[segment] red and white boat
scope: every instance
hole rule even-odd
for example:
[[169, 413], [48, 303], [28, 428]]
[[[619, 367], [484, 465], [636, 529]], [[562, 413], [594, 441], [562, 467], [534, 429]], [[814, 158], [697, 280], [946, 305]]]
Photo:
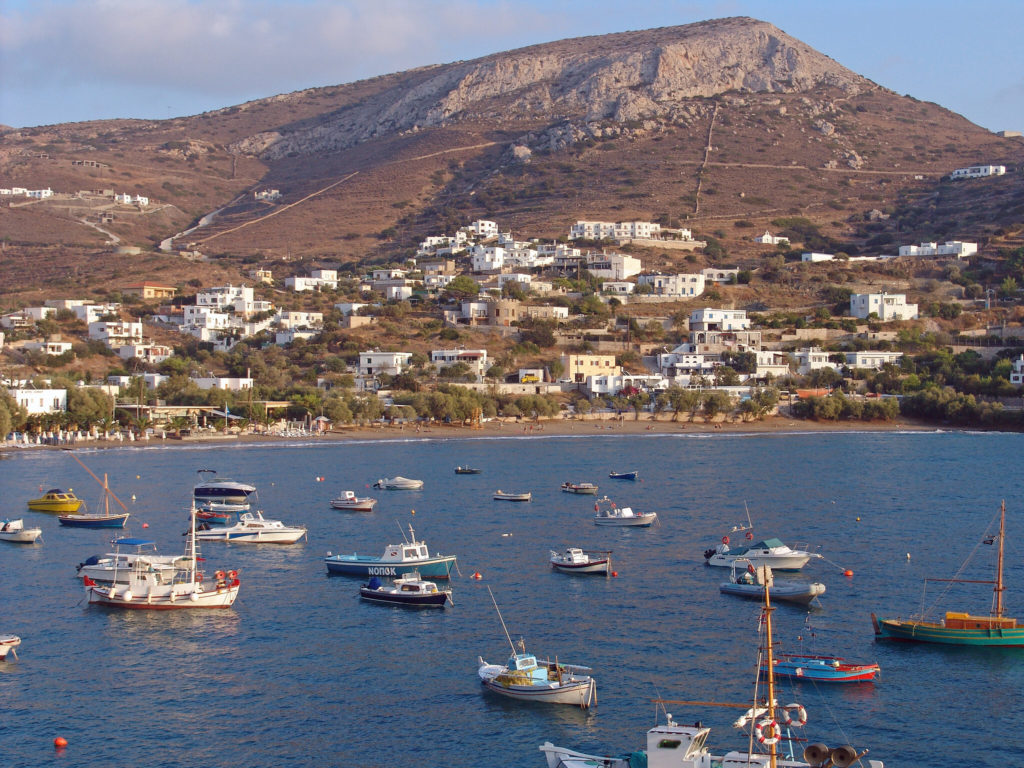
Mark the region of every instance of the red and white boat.
[[21, 643], [20, 637], [11, 634], [0, 635], [0, 661], [5, 661], [9, 653], [17, 660], [17, 654], [15, 650]]
[[603, 574], [607, 575], [610, 571], [610, 551], [590, 552], [574, 547], [569, 547], [562, 553], [552, 550], [550, 560], [552, 567], [556, 570], [564, 573], [585, 574]]

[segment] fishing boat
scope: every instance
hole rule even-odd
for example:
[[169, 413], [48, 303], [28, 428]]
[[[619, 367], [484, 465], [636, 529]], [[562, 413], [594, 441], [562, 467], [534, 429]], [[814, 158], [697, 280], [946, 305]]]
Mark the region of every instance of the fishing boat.
[[493, 692], [516, 700], [554, 704], [571, 704], [586, 709], [596, 702], [596, 681], [591, 675], [592, 670], [588, 667], [541, 660], [526, 652], [524, 640], [520, 639], [517, 647], [512, 642], [493, 595], [490, 593], [512, 651], [506, 665], [489, 664], [478, 656], [478, 675], [484, 687]]
[[627, 480], [635, 481], [638, 477], [638, 471], [630, 471], [626, 472], [610, 472], [608, 476], [610, 479]]
[[606, 496], [594, 503], [595, 514], [593, 520], [596, 525], [605, 526], [628, 527], [650, 527], [657, 519], [657, 513], [636, 513], [629, 507], [620, 507]]
[[561, 485], [561, 491], [568, 493], [588, 495], [595, 495], [598, 490], [598, 486], [592, 483], [587, 482], [579, 483], [574, 483], [567, 481]]
[[374, 483], [374, 488], [389, 490], [418, 490], [423, 488], [424, 480], [411, 479], [400, 476], [396, 476], [392, 478], [384, 478], [380, 479]]
[[923, 615], [919, 617], [887, 619], [871, 614], [876, 640], [890, 640], [948, 645], [1003, 647], [1024, 646], [1024, 626], [1015, 619], [1004, 615], [1004, 593], [1005, 589], [1003, 577], [1005, 530], [1005, 501], [1000, 506], [998, 534], [986, 535], [981, 541], [988, 545], [998, 545], [995, 580], [942, 579], [928, 578], [925, 582], [993, 584], [992, 607], [988, 615], [976, 615], [964, 612], [946, 612], [944, 618], [937, 620], [926, 620]]
[[291, 544], [307, 536], [307, 529], [303, 526], [288, 526], [278, 520], [265, 519], [261, 511], [242, 513], [234, 526], [213, 528], [208, 527], [198, 529], [195, 535], [201, 541], [227, 541], [237, 543], [260, 543]]
[[[665, 716], [665, 724], [659, 723], [647, 731], [646, 748], [616, 756], [588, 754], [546, 742], [539, 747], [549, 768], [696, 768], [734, 767], [739, 768], [848, 768], [861, 760], [868, 752], [847, 745], [831, 748], [821, 743], [809, 743], [804, 747], [801, 760], [793, 752], [793, 744], [806, 741], [791, 734], [793, 729], [805, 726], [808, 721], [807, 710], [800, 703], [778, 704], [772, 631], [772, 607], [769, 586], [765, 584], [760, 628], [762, 640], [759, 648], [757, 668], [766, 670], [763, 675], [755, 675], [753, 698], [743, 703], [654, 700]], [[699, 722], [689, 725], [678, 724], [664, 708], [669, 704], [692, 706], [723, 706], [746, 710], [732, 725], [744, 732], [744, 747], [723, 753], [713, 753], [706, 743], [712, 730]], [[868, 759], [865, 764], [870, 768], [885, 768], [881, 761]]]
[[[796, 654], [777, 654], [774, 659], [774, 676], [798, 680], [807, 680], [815, 682], [844, 683], [872, 681], [881, 669], [877, 663], [861, 664], [849, 662], [840, 657]], [[763, 673], [767, 674], [767, 669], [763, 667]]]
[[351, 511], [363, 511], [368, 512], [372, 511], [378, 500], [371, 497], [358, 497], [352, 490], [346, 490], [330, 502], [331, 507], [335, 509]]
[[249, 497], [256, 492], [256, 487], [224, 477], [216, 477], [216, 470], [202, 469], [197, 471], [203, 479], [193, 487], [193, 498], [200, 505], [206, 502], [215, 502], [241, 504], [249, 503]]
[[578, 574], [601, 574], [608, 575], [610, 571], [610, 551], [592, 552], [573, 547], [569, 547], [564, 552], [550, 551], [550, 562], [554, 570], [565, 573]]
[[371, 577], [368, 583], [360, 588], [360, 597], [367, 601], [414, 607], [436, 607], [443, 608], [449, 603], [453, 603], [451, 589], [439, 590], [434, 582], [423, 580], [418, 572], [413, 571], [394, 580], [391, 586], [385, 586], [377, 576]]
[[190, 529], [187, 535], [183, 567], [170, 575], [152, 568], [144, 557], [135, 558], [125, 587], [121, 582], [101, 586], [87, 575], [82, 577], [89, 603], [124, 609], [143, 610], [168, 610], [198, 608], [230, 608], [238, 596], [240, 585], [237, 571], [216, 571], [209, 582], [198, 569], [198, 546], [196, 537], [195, 506], [193, 502], [190, 514]]
[[474, 468], [467, 466], [458, 466], [454, 470], [455, 474], [459, 474], [470, 475], [481, 474], [482, 470], [478, 468]]
[[37, 527], [29, 528], [25, 528], [22, 519], [6, 519], [0, 522], [0, 540], [16, 543], [33, 543], [41, 537], [42, 533], [42, 529]]
[[83, 504], [83, 500], [78, 498], [71, 490], [65, 491], [58, 488], [47, 490], [42, 497], [28, 501], [27, 505], [30, 510], [53, 513], [70, 513], [77, 512]]
[[158, 555], [155, 541], [146, 539], [127, 537], [113, 539], [114, 552], [90, 556], [76, 567], [78, 575], [83, 578], [87, 577], [97, 584], [128, 583], [137, 560], [142, 560], [147, 570], [159, 572], [164, 580], [172, 580], [178, 571], [191, 567], [191, 563], [185, 555]]
[[[826, 591], [825, 585], [820, 583], [791, 580], [779, 580], [775, 579], [770, 566], [762, 565], [755, 568], [751, 562], [739, 560], [734, 566], [730, 574], [730, 580], [720, 584], [720, 592], [756, 600], [760, 600], [763, 595], [764, 584], [767, 579], [772, 589], [772, 593], [777, 601], [793, 602], [807, 605]], [[745, 564], [746, 568], [741, 567]]]
[[415, 572], [426, 578], [449, 579], [451, 570], [456, 566], [456, 556], [436, 554], [432, 557], [425, 542], [416, 540], [414, 531], [410, 523], [408, 539], [403, 535], [404, 541], [400, 544], [390, 544], [385, 547], [383, 554], [379, 557], [355, 554], [347, 555], [327, 553], [325, 563], [329, 573], [367, 577], [376, 576], [395, 577]]
[[532, 500], [532, 492], [508, 492], [498, 489], [493, 496], [493, 500], [499, 500], [517, 502], [528, 502]]
[[[102, 506], [102, 512], [93, 513], [82, 511], [58, 515], [58, 521], [63, 526], [85, 528], [124, 528], [130, 515], [128, 509], [124, 504], [109, 488], [108, 476], [105, 472], [102, 481], [73, 453], [67, 452], [103, 489]], [[124, 512], [111, 512], [110, 505], [111, 497], [123, 508]]]
[[21, 644], [21, 638], [12, 634], [2, 634], [0, 637], [0, 661], [5, 661], [8, 654], [10, 654], [17, 660], [17, 653], [15, 649]]

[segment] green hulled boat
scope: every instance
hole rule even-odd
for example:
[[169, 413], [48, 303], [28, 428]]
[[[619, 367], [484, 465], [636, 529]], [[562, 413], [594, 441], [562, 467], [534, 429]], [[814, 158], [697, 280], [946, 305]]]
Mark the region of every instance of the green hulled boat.
[[996, 580], [926, 579], [933, 581], [993, 584], [993, 609], [988, 615], [977, 615], [959, 612], [947, 612], [941, 621], [928, 621], [921, 619], [879, 619], [873, 612], [871, 616], [876, 640], [887, 640], [969, 646], [998, 647], [1024, 646], [1024, 627], [1016, 619], [1004, 616], [1003, 601], [1003, 573], [1005, 522], [1005, 502], [1001, 505], [999, 532], [997, 536], [986, 538], [985, 543], [998, 545]]

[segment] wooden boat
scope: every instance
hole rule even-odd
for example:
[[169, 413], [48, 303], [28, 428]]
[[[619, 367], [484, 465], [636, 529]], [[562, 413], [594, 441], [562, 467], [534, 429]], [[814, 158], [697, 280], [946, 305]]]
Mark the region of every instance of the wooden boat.
[[17, 653], [15, 649], [21, 644], [21, 638], [12, 634], [2, 634], [0, 637], [0, 661], [5, 661], [8, 654], [10, 654], [17, 660]]
[[1024, 646], [1024, 626], [1015, 619], [1004, 616], [1003, 594], [1005, 590], [1003, 575], [1005, 530], [1005, 501], [1000, 508], [998, 534], [983, 538], [985, 544], [998, 544], [995, 580], [937, 579], [931, 578], [924, 581], [993, 584], [993, 610], [987, 615], [976, 615], [963, 612], [946, 612], [943, 620], [929, 621], [921, 617], [882, 619], [871, 613], [876, 640], [889, 640], [950, 645], [1000, 647]]
[[340, 496], [330, 501], [331, 508], [350, 511], [363, 511], [368, 512], [372, 511], [378, 500], [371, 497], [359, 497], [351, 490], [342, 491]]
[[592, 483], [585, 482], [583, 483], [573, 483], [568, 481], [562, 484], [561, 489], [564, 492], [576, 494], [595, 495], [598, 490], [598, 486]]
[[42, 497], [27, 501], [29, 510], [54, 513], [70, 513], [77, 512], [83, 504], [83, 500], [78, 498], [71, 490], [65, 491], [55, 488], [47, 491]]
[[532, 500], [532, 492], [506, 492], [500, 489], [498, 489], [493, 496], [493, 500], [498, 500], [518, 502], [528, 502]]
[[638, 471], [631, 471], [627, 472], [610, 472], [608, 476], [610, 479], [629, 480], [635, 481], [638, 477]]
[[425, 482], [422, 480], [411, 479], [400, 476], [396, 476], [392, 478], [384, 478], [380, 479], [374, 483], [374, 487], [379, 489], [394, 490], [421, 490]]
[[[880, 671], [879, 664], [857, 664], [848, 662], [841, 657], [794, 654], [776, 654], [774, 661], [774, 676], [798, 680], [808, 680], [816, 682], [844, 683], [857, 682], [871, 682]], [[762, 667], [762, 672], [766, 675], [767, 669]]]
[[599, 574], [608, 575], [610, 571], [610, 551], [595, 552], [587, 551], [573, 547], [569, 547], [562, 553], [552, 550], [550, 552], [550, 561], [552, 566], [556, 571], [575, 574]]
[[117, 583], [101, 586], [88, 576], [82, 576], [89, 603], [124, 609], [143, 610], [169, 610], [199, 608], [230, 608], [238, 596], [240, 586], [237, 571], [216, 571], [212, 580], [206, 581], [198, 568], [198, 547], [196, 538], [195, 507], [193, 502], [190, 514], [190, 529], [187, 536], [183, 566], [168, 577], [166, 573], [150, 568], [145, 557], [136, 558], [129, 573], [127, 586]]
[[[759, 623], [762, 633], [756, 668], [765, 670], [763, 675], [755, 674], [754, 695], [745, 702], [672, 701], [659, 699], [655, 701], [665, 714], [665, 723], [656, 725], [647, 731], [646, 749], [625, 753], [618, 757], [584, 753], [545, 742], [539, 748], [545, 757], [548, 768], [673, 768], [712, 768], [718, 766], [742, 768], [841, 768], [866, 764], [870, 768], [884, 768], [882, 761], [872, 760], [860, 761], [868, 752], [845, 745], [833, 748], [821, 743], [809, 743], [803, 748], [802, 760], [793, 754], [793, 744], [808, 741], [792, 734], [793, 729], [802, 728], [808, 721], [806, 709], [798, 703], [779, 705], [774, 671], [775, 666], [772, 636], [772, 606], [770, 598], [770, 586], [764, 585], [762, 619]], [[665, 709], [668, 704], [690, 706], [724, 706], [746, 710], [732, 725], [745, 733], [742, 748], [714, 754], [706, 744], [712, 730], [698, 722], [691, 725], [678, 724]]]
[[520, 639], [517, 648], [512, 642], [495, 600], [495, 607], [512, 651], [506, 665], [489, 664], [478, 656], [478, 675], [484, 687], [493, 692], [516, 700], [554, 704], [570, 704], [586, 709], [596, 702], [596, 682], [590, 674], [592, 670], [586, 667], [539, 660], [532, 654], [526, 652], [524, 641]]
[[436, 607], [443, 608], [452, 601], [450, 589], [440, 591], [434, 582], [423, 580], [416, 571], [404, 575], [395, 580], [391, 586], [385, 586], [377, 576], [371, 577], [368, 583], [360, 588], [360, 597], [368, 601], [413, 607]]
[[657, 513], [636, 513], [629, 507], [619, 507], [606, 496], [594, 503], [595, 515], [593, 519], [596, 525], [605, 526], [628, 527], [650, 527], [657, 519]]
[[[88, 528], [124, 528], [130, 514], [127, 507], [110, 489], [106, 472], [102, 481], [73, 453], [67, 452], [103, 489], [103, 511], [98, 513], [80, 512], [58, 515], [58, 521], [62, 526]], [[110, 501], [111, 497], [124, 509], [123, 513], [112, 513], [110, 509]]]
[[477, 468], [473, 468], [466, 466], [458, 466], [454, 470], [455, 474], [463, 474], [468, 475], [481, 474], [482, 470]]
[[452, 555], [446, 556], [438, 554], [431, 556], [425, 542], [416, 540], [414, 531], [410, 523], [409, 528], [409, 537], [400, 544], [388, 544], [380, 557], [354, 554], [346, 555], [327, 553], [325, 563], [329, 573], [367, 577], [374, 576], [396, 577], [417, 571], [423, 577], [435, 579], [449, 579], [451, 570], [456, 566], [456, 556]]
[[756, 568], [748, 562], [738, 561], [737, 566], [747, 565], [746, 569], [738, 574], [735, 565], [730, 575], [730, 580], [720, 584], [720, 592], [747, 598], [760, 600], [763, 595], [765, 580], [772, 588], [772, 593], [776, 600], [804, 604], [808, 604], [827, 590], [824, 584], [791, 580], [775, 580], [770, 566], [762, 565]]
[[204, 505], [196, 510], [196, 519], [200, 524], [215, 525], [227, 525], [233, 517], [234, 513], [229, 511], [225, 511], [212, 508], [212, 505]]
[[202, 529], [196, 531], [196, 537], [202, 541], [227, 541], [237, 543], [260, 543], [291, 544], [307, 536], [307, 529], [303, 526], [288, 526], [278, 520], [269, 520], [264, 518], [261, 511], [243, 513], [234, 526]]
[[33, 543], [41, 537], [42, 533], [42, 529], [37, 527], [29, 528], [25, 528], [22, 519], [6, 519], [0, 522], [0, 540], [16, 543]]

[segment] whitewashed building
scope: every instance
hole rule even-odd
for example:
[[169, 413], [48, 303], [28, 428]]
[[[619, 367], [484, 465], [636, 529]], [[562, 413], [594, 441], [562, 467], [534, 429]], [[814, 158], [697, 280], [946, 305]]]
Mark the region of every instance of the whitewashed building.
[[129, 344], [137, 344], [142, 342], [143, 338], [142, 322], [126, 321], [97, 321], [88, 325], [88, 337], [92, 339], [104, 341], [108, 347], [114, 348]]
[[690, 331], [733, 331], [746, 330], [750, 328], [750, 322], [745, 310], [702, 308], [691, 312], [689, 322]]
[[897, 363], [903, 358], [903, 353], [892, 351], [879, 351], [866, 350], [846, 353], [846, 363], [849, 368], [854, 369], [864, 369], [879, 370], [886, 364]]
[[275, 318], [276, 325], [282, 329], [301, 328], [317, 328], [323, 325], [323, 313], [319, 312], [312, 312], [288, 310], [279, 310]]
[[755, 243], [771, 245], [776, 245], [783, 244], [790, 245], [789, 237], [772, 235], [769, 230], [766, 230], [764, 234], [753, 238]]
[[408, 367], [412, 353], [406, 352], [383, 352], [376, 350], [360, 352], [358, 373], [367, 376], [373, 376], [381, 374], [399, 375]]
[[7, 390], [18, 404], [25, 409], [28, 415], [45, 414], [63, 412], [67, 410], [67, 391], [63, 389], [44, 389], [12, 388]]
[[958, 241], [948, 241], [941, 244], [934, 242], [923, 242], [918, 245], [911, 245], [899, 246], [899, 256], [953, 256], [959, 259], [977, 253], [977, 243]]
[[466, 364], [472, 373], [478, 377], [484, 376], [489, 367], [487, 349], [460, 349], [431, 350], [431, 362], [438, 370], [459, 363]]
[[26, 350], [37, 351], [49, 356], [58, 356], [72, 350], [72, 343], [63, 341], [52, 341], [44, 341], [26, 342], [22, 348]]
[[1012, 366], [1012, 370], [1010, 374], [1010, 383], [1017, 386], [1021, 386], [1024, 385], [1024, 353], [1019, 358], [1013, 361]]
[[669, 298], [693, 298], [702, 295], [705, 289], [705, 278], [703, 274], [676, 274], [672, 275], [652, 274], [638, 275], [637, 284], [650, 286], [653, 295]]
[[192, 380], [202, 390], [218, 389], [237, 392], [253, 388], [253, 379], [249, 377], [193, 377]]
[[617, 281], [626, 280], [639, 274], [642, 269], [641, 261], [634, 257], [619, 253], [605, 254], [599, 254], [589, 253], [586, 258], [586, 269], [596, 277]]
[[955, 180], [987, 177], [1003, 175], [1007, 172], [1005, 166], [1001, 165], [977, 165], [956, 169], [950, 173], [950, 179]]
[[240, 299], [249, 302], [254, 301], [254, 293], [253, 288], [246, 286], [235, 286], [230, 285], [213, 287], [196, 293], [196, 306], [218, 309], [233, 307], [236, 301]]
[[122, 359], [127, 360], [134, 358], [150, 364], [157, 364], [167, 359], [173, 355], [173, 351], [170, 346], [148, 343], [143, 343], [139, 344], [127, 344], [118, 348], [118, 354]]
[[831, 261], [835, 260], [835, 255], [833, 254], [814, 252], [804, 252], [801, 256], [801, 261], [807, 263], [807, 262], [814, 263]]
[[918, 304], [907, 304], [905, 294], [888, 294], [883, 292], [876, 294], [852, 294], [850, 298], [850, 312], [852, 316], [861, 319], [867, 319], [872, 313], [876, 313], [879, 320], [886, 321], [917, 319], [918, 315]]

